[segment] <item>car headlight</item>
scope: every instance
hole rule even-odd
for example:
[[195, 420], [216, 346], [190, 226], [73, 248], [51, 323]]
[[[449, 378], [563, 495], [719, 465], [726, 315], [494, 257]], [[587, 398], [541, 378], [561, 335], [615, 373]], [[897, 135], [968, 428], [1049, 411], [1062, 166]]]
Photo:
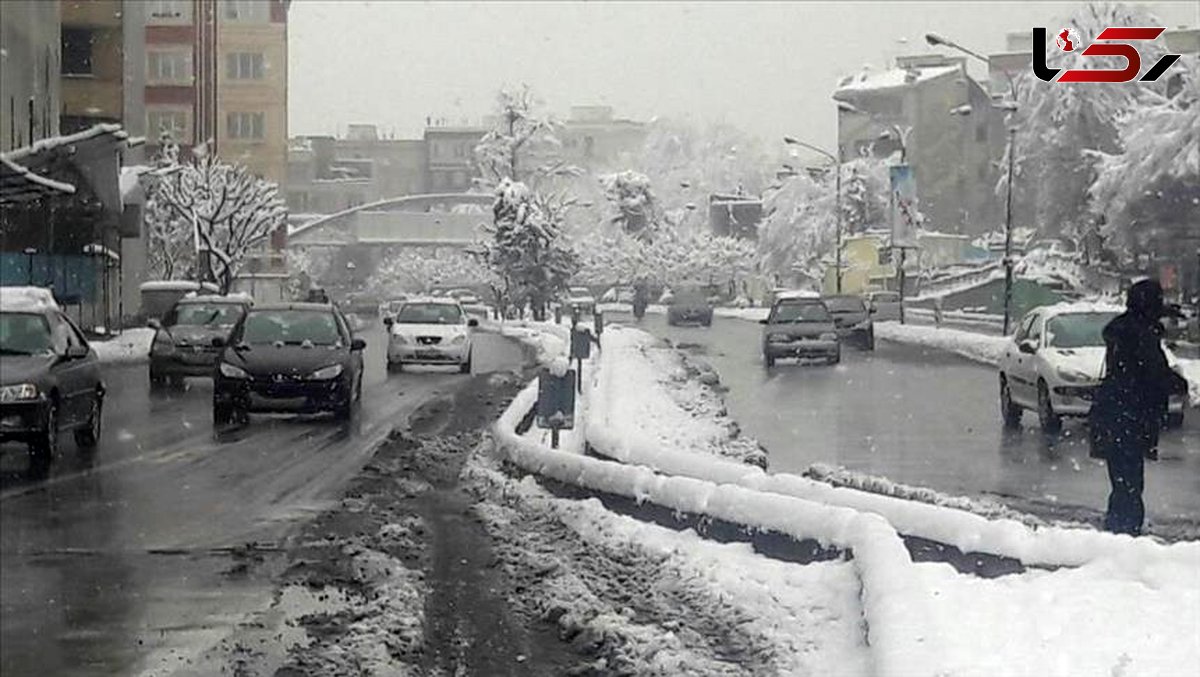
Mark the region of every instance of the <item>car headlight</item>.
[[455, 336], [450, 342], [453, 345], [460, 345], [464, 343], [466, 339], [466, 334], [460, 334]]
[[335, 378], [343, 373], [343, 368], [341, 364], [335, 364], [317, 370], [311, 373], [308, 378], [314, 380], [327, 380]]
[[9, 402], [33, 400], [39, 398], [39, 391], [35, 384], [28, 383], [19, 384], [0, 387], [0, 402]]
[[784, 343], [789, 342], [793, 339], [787, 334], [773, 333], [769, 334], [767, 340], [771, 343]]
[[219, 371], [222, 376], [234, 379], [248, 379], [249, 375], [244, 369], [228, 363], [222, 362], [219, 366]]
[[838, 334], [835, 332], [826, 332], [819, 335], [819, 340], [826, 341], [838, 341]]
[[1068, 383], [1084, 383], [1094, 380], [1088, 375], [1076, 370], [1059, 367], [1055, 371], [1059, 379]]

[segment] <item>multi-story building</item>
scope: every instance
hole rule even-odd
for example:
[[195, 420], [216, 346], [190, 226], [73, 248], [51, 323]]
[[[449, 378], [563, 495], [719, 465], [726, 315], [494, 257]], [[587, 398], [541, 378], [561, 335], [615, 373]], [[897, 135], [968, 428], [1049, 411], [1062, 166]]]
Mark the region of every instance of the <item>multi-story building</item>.
[[434, 193], [451, 193], [464, 192], [472, 186], [473, 179], [479, 175], [475, 160], [474, 150], [487, 131], [485, 127], [463, 126], [443, 126], [433, 125], [426, 128], [424, 134], [424, 141], [426, 149], [426, 171], [425, 186], [428, 191]]
[[895, 68], [877, 73], [865, 73], [843, 79], [833, 98], [851, 105], [838, 110], [839, 151], [844, 160], [867, 154], [886, 158], [901, 150], [915, 173], [920, 208], [926, 217], [928, 228], [961, 232], [983, 232], [996, 226], [1003, 217], [993, 190], [998, 177], [996, 163], [1004, 147], [1003, 113], [992, 105], [992, 95], [966, 73], [964, 58], [931, 55], [898, 57]]
[[3, 19], [0, 23], [0, 42], [4, 47], [0, 60], [0, 152], [31, 144], [38, 139], [54, 136], [59, 133], [60, 101], [60, 3], [56, 0], [12, 0], [3, 3], [0, 9]]
[[225, 160], [242, 164], [266, 179], [283, 184], [287, 175], [287, 14], [291, 0], [150, 0], [145, 7], [145, 72], [146, 132], [153, 146], [164, 129], [186, 149], [202, 143]]
[[426, 193], [426, 145], [422, 140], [381, 138], [375, 125], [350, 125], [346, 138], [311, 136], [293, 138], [289, 150], [287, 197], [289, 210], [295, 214], [330, 213], [389, 198]]
[[102, 123], [125, 124], [125, 89], [124, 1], [120, 0], [95, 0], [91, 2], [68, 1], [61, 3], [61, 130], [65, 135], [81, 131]]
[[623, 168], [622, 160], [642, 147], [648, 132], [644, 123], [628, 119], [615, 118], [612, 107], [599, 105], [572, 106], [569, 118], [564, 122], [560, 131], [561, 159], [593, 171], [615, 170]]

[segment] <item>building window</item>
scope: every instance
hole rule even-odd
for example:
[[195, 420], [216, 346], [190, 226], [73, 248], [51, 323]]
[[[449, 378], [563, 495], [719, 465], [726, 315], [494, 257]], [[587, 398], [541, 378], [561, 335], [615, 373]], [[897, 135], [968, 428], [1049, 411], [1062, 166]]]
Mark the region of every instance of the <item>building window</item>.
[[227, 78], [235, 80], [258, 80], [264, 78], [264, 55], [261, 53], [239, 52], [227, 54]]
[[94, 35], [92, 29], [70, 28], [63, 28], [61, 32], [61, 74], [66, 75], [93, 75], [93, 45]]
[[151, 140], [156, 141], [161, 137], [164, 132], [168, 133], [174, 142], [189, 146], [192, 142], [191, 127], [191, 111], [187, 109], [152, 109], [147, 111], [147, 134]]
[[148, 0], [146, 7], [147, 15], [147, 23], [154, 24], [190, 24], [192, 16], [192, 0]]
[[264, 113], [258, 112], [232, 112], [227, 114], [227, 135], [230, 139], [259, 140], [264, 139]]
[[266, 0], [224, 0], [222, 16], [226, 21], [249, 22], [267, 22], [269, 18], [269, 7]]
[[192, 54], [190, 48], [182, 50], [147, 50], [147, 82], [151, 84], [178, 84], [191, 85], [193, 80], [193, 73]]

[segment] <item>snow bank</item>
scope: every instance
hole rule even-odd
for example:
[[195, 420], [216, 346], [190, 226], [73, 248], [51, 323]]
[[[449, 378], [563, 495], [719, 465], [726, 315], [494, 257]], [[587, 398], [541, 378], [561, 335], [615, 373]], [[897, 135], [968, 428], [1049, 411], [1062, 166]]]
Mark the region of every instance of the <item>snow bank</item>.
[[998, 364], [1010, 339], [1006, 337], [989, 335], [954, 329], [883, 322], [875, 324], [875, 334], [877, 339], [950, 351], [972, 360], [994, 366]]
[[770, 313], [770, 308], [715, 308], [713, 314], [717, 316], [755, 322], [766, 319]]
[[128, 329], [108, 340], [90, 342], [90, 346], [95, 350], [100, 361], [107, 363], [135, 363], [148, 361], [150, 349], [156, 330], [148, 328], [133, 328]]
[[549, 367], [559, 358], [569, 354], [570, 331], [567, 325], [557, 325], [551, 322], [519, 321], [489, 322], [480, 322], [480, 329], [514, 339], [534, 350], [538, 364]]

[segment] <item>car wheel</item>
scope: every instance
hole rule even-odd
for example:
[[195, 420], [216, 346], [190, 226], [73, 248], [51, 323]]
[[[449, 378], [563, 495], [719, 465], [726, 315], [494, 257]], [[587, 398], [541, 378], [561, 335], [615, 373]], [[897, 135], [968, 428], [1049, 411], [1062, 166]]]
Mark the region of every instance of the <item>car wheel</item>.
[[840, 346], [838, 350], [834, 355], [827, 360], [830, 365], [836, 365], [840, 363], [841, 359], [841, 351]]
[[353, 396], [349, 395], [346, 400], [337, 404], [333, 410], [334, 417], [336, 420], [343, 421], [348, 420], [351, 418], [353, 411]]
[[149, 383], [151, 390], [161, 389], [166, 383], [166, 378], [151, 369], [149, 376]]
[[84, 427], [76, 430], [73, 436], [78, 447], [86, 449], [94, 448], [98, 444], [101, 434], [103, 397], [97, 392], [92, 401], [88, 419]]
[[462, 374], [470, 374], [472, 369], [473, 354], [469, 352], [465, 361], [459, 364], [459, 372]]
[[1174, 429], [1182, 427], [1184, 423], [1185, 415], [1183, 411], [1177, 412], [1169, 412], [1165, 418], [1165, 427]]
[[35, 469], [48, 467], [58, 450], [58, 406], [57, 402], [52, 402], [47, 412], [45, 423], [45, 430], [30, 442], [29, 449], [31, 466]]
[[1023, 413], [1022, 409], [1012, 401], [1010, 388], [1006, 377], [1001, 374], [1000, 383], [1000, 406], [1003, 423], [1006, 428], [1014, 429], [1019, 427]]
[[400, 373], [403, 369], [403, 362], [399, 360], [391, 361], [393, 360], [388, 360], [387, 364], [387, 368], [388, 372], [393, 373]]
[[1038, 383], [1038, 412], [1039, 422], [1044, 432], [1051, 433], [1056, 433], [1061, 430], [1062, 424], [1062, 420], [1060, 416], [1054, 412], [1052, 403], [1050, 399], [1048, 388], [1044, 381]]
[[183, 376], [171, 376], [169, 379], [169, 385], [172, 390], [184, 390], [185, 382]]
[[870, 351], [875, 351], [875, 338], [874, 334], [873, 329], [866, 334], [865, 345], [865, 350]]
[[222, 426], [230, 424], [234, 419], [234, 407], [231, 403], [225, 402], [218, 402], [214, 401], [213, 408], [213, 425]]

